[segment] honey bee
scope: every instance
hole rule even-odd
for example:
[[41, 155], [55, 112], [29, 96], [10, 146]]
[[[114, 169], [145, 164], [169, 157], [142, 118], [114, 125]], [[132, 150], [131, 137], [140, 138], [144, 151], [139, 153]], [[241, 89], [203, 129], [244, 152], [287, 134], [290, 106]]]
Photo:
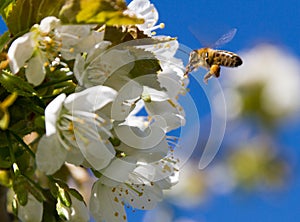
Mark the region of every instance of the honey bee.
[[[230, 67], [235, 67], [239, 66], [243, 63], [241, 58], [236, 54], [232, 52], [224, 50], [219, 50], [206, 47], [207, 48], [202, 48], [194, 50], [190, 53], [188, 65], [186, 67], [185, 76], [187, 76], [189, 72], [195, 71], [200, 67], [206, 68], [208, 71], [204, 77], [204, 81], [207, 85], [209, 78], [214, 77], [218, 78], [220, 75], [221, 66]], [[221, 37], [214, 45], [217, 46], [229, 42], [234, 36], [236, 32], [236, 29], [232, 29], [226, 34]]]

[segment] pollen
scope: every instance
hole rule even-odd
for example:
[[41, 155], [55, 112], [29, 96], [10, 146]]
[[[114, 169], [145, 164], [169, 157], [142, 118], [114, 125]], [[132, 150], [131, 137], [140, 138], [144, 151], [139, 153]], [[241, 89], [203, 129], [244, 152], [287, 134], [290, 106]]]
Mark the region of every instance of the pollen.
[[44, 64], [44, 68], [45, 67], [49, 66], [49, 62], [44, 62], [43, 66]]
[[68, 129], [69, 131], [73, 131], [74, 130], [74, 126], [72, 122], [70, 122], [69, 125]]
[[115, 217], [118, 217], [119, 215], [118, 211], [117, 213], [116, 211], [114, 214]]
[[165, 28], [165, 24], [164, 23], [160, 23], [159, 26], [161, 29]]
[[115, 202], [119, 203], [119, 201], [117, 197], [115, 197], [114, 200]]

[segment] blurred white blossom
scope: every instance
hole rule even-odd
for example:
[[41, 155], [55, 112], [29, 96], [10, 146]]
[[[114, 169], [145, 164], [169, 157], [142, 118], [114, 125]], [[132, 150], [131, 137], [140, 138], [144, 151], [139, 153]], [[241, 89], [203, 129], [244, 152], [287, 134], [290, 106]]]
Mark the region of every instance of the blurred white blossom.
[[285, 49], [270, 45], [258, 45], [252, 49], [239, 53], [245, 62], [242, 67], [228, 70], [226, 78], [224, 78], [226, 87], [224, 91], [227, 99], [228, 111], [229, 117], [236, 117], [243, 109], [243, 103], [246, 94], [255, 94], [255, 90], [259, 90], [259, 101], [255, 101], [264, 113], [265, 112], [272, 117], [279, 117], [298, 111], [300, 106], [300, 101], [298, 98], [300, 91], [300, 63], [294, 56]]

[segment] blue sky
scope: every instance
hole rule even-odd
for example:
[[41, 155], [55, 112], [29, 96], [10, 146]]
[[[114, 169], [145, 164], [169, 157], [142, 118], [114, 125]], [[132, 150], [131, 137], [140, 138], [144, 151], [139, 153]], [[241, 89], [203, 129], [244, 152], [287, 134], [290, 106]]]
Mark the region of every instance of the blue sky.
[[[231, 28], [237, 28], [238, 31], [234, 39], [222, 48], [233, 51], [239, 51], [250, 48], [256, 44], [266, 42], [275, 44], [283, 47], [298, 57], [300, 57], [300, 17], [299, 13], [300, 5], [300, 1], [295, 0], [279, 1], [264, 0], [244, 1], [231, 0], [225, 1], [197, 0], [181, 1], [152, 0], [159, 12], [160, 18], [160, 22], [164, 22], [167, 26], [160, 33], [178, 37], [179, 42], [193, 49], [201, 47], [199, 40], [191, 33], [191, 29], [198, 34], [203, 42], [213, 43], [220, 36]], [[194, 219], [198, 221], [203, 218], [208, 222], [231, 221], [245, 222], [260, 221], [267, 222], [298, 221], [300, 217], [300, 207], [299, 203], [300, 191], [300, 177], [297, 175], [286, 190], [277, 193], [238, 195], [224, 196], [215, 198], [206, 206], [193, 211], [177, 211], [183, 216]], [[282, 128], [278, 136], [280, 143], [291, 148], [292, 153], [299, 156], [299, 150], [300, 145], [299, 134], [300, 129], [299, 124], [299, 120], [296, 123]]]
[[238, 30], [236, 37], [230, 43], [226, 45], [226, 48], [237, 50], [250, 47], [259, 42], [270, 42], [285, 46], [296, 54], [300, 55], [300, 40], [299, 35], [300, 31], [299, 16], [300, 1], [295, 0], [279, 1], [264, 0], [244, 1], [229, 0], [225, 1], [197, 0], [185, 1], [179, 0], [170, 2], [166, 0], [152, 0], [159, 12], [160, 21], [166, 23], [166, 27], [163, 32], [177, 36], [180, 42], [192, 48], [199, 48], [199, 43], [189, 31], [189, 27], [195, 30], [205, 38], [205, 36], [217, 36], [224, 33], [228, 29], [236, 27]]
[[[300, 58], [300, 0], [294, 0], [279, 1], [269, 0], [253, 1], [233, 0], [223, 1], [201, 0], [176, 0], [172, 1], [162, 0], [151, 0], [159, 12], [160, 18], [160, 22], [164, 22], [166, 26], [160, 33], [178, 37], [179, 42], [193, 49], [201, 47], [201, 43], [195, 37], [191, 32], [190, 29], [194, 30], [200, 37], [204, 41], [212, 43], [221, 35], [232, 28], [237, 28], [238, 32], [233, 40], [224, 46], [224, 48], [232, 51], [238, 51], [249, 48], [260, 42], [270, 42], [284, 47]], [[300, 206], [299, 202], [300, 192], [300, 178], [296, 177], [288, 190], [277, 193], [270, 193], [269, 195], [251, 194], [244, 196], [234, 195], [215, 198], [204, 208], [200, 208], [196, 211], [178, 211], [177, 214], [196, 219], [204, 218], [208, 222], [231, 221], [246, 222], [259, 221], [268, 222], [297, 221], [300, 217]], [[296, 122], [293, 127], [287, 126], [284, 128], [279, 136], [280, 142], [293, 148], [296, 155], [300, 153], [298, 149], [300, 144], [299, 139], [295, 139], [299, 134], [299, 127]], [[3, 23], [0, 23], [0, 32], [2, 33], [4, 29]]]

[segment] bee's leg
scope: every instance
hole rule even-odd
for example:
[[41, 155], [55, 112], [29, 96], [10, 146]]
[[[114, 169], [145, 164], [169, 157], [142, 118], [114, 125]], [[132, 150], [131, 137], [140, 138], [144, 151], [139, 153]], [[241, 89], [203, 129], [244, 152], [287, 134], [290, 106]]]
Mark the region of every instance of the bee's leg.
[[184, 75], [186, 78], [190, 72], [197, 70], [197, 67], [194, 67], [190, 62], [186, 67]]
[[203, 81], [204, 81], [205, 84], [208, 84], [208, 79], [209, 79], [213, 76], [210, 72], [209, 70], [204, 77]]
[[189, 73], [191, 70], [190, 65], [187, 65], [185, 70], [184, 77], [187, 77]]
[[220, 76], [220, 66], [218, 65], [212, 65], [210, 68], [209, 72], [204, 76], [204, 82], [207, 84], [209, 78], [211, 78], [213, 76], [217, 78]]
[[212, 65], [210, 69], [210, 73], [215, 77], [218, 78], [220, 75], [220, 66], [218, 65]]

